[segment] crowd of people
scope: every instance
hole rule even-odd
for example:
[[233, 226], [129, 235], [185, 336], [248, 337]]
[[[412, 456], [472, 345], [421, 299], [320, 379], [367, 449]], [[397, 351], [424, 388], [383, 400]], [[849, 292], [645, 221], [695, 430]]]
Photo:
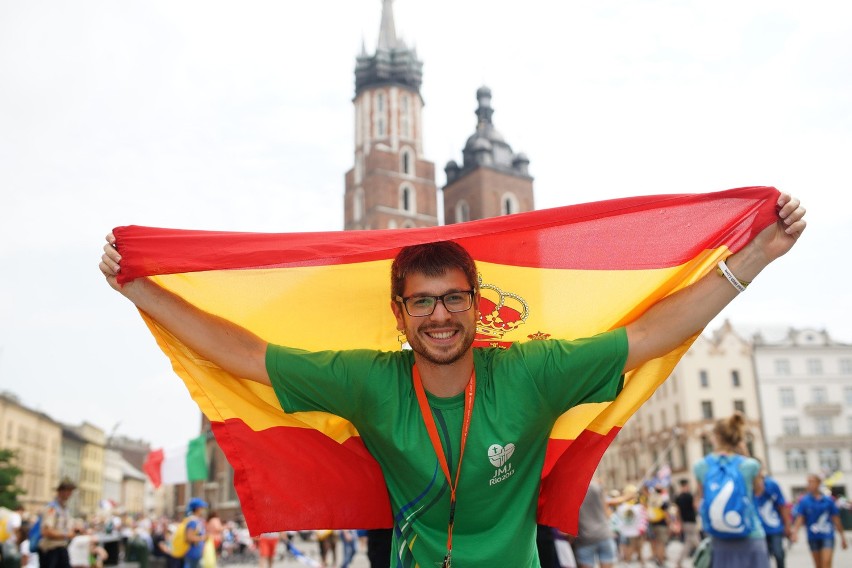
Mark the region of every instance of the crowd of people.
[[[740, 412], [717, 422], [714, 432], [715, 450], [694, 465], [695, 488], [688, 479], [680, 479], [675, 490], [667, 480], [654, 479], [606, 492], [597, 480], [591, 483], [580, 511], [578, 536], [565, 538], [571, 546], [570, 558], [566, 561], [563, 554], [550, 568], [573, 566], [584, 568], [623, 566], [686, 566], [728, 568], [768, 568], [773, 563], [776, 568], [786, 568], [785, 538], [791, 545], [804, 537], [816, 568], [831, 568], [835, 548], [848, 546], [840, 516], [841, 508], [851, 508], [846, 498], [833, 496], [817, 474], [808, 475], [806, 493], [788, 502], [777, 483], [758, 460], [748, 456], [745, 444], [745, 418]], [[682, 544], [670, 552], [667, 544], [679, 540]]]

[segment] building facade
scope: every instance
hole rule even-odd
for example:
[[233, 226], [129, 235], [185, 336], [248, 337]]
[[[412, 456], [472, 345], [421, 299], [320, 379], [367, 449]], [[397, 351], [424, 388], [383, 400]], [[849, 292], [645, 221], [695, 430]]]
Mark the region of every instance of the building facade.
[[45, 414], [22, 405], [14, 395], [3, 392], [0, 396], [0, 447], [14, 451], [17, 457], [15, 463], [22, 471], [16, 485], [26, 492], [18, 499], [28, 512], [35, 513], [45, 506], [53, 497], [60, 478], [60, 469], [62, 426]]
[[827, 332], [811, 329], [791, 329], [782, 337], [772, 339], [760, 334], [754, 337], [754, 362], [758, 379], [763, 425], [767, 438], [768, 468], [788, 496], [804, 493], [807, 473], [815, 473], [838, 480], [832, 489], [838, 494], [849, 495], [848, 481], [852, 475], [852, 345], [834, 342]]

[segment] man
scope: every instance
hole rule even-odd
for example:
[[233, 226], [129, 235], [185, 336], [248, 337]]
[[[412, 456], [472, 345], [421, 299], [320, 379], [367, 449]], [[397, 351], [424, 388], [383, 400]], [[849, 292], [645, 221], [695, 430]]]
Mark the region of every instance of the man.
[[679, 492], [675, 499], [683, 540], [683, 546], [677, 562], [678, 567], [682, 566], [684, 560], [692, 555], [697, 548], [700, 542], [695, 507], [694, 496], [690, 490], [689, 479], [681, 479], [679, 483]]
[[48, 504], [41, 517], [41, 536], [38, 547], [39, 568], [70, 568], [70, 564], [68, 552], [68, 544], [75, 534], [72, 520], [66, 508], [68, 501], [76, 488], [76, 484], [68, 478], [63, 478], [57, 487], [55, 499]]
[[791, 532], [791, 518], [785, 499], [778, 483], [770, 476], [766, 474], [764, 467], [755, 479], [754, 488], [754, 499], [755, 507], [766, 534], [767, 544], [770, 556], [775, 558], [776, 568], [785, 568], [785, 553], [783, 542], [785, 536], [789, 539]]
[[[537, 567], [535, 516], [539, 482], [548, 435], [557, 417], [576, 404], [611, 401], [622, 387], [623, 373], [647, 361], [666, 354], [704, 327], [738, 292], [770, 262], [787, 252], [806, 226], [799, 202], [783, 194], [778, 201], [779, 220], [727, 261], [728, 280], [714, 273], [658, 303], [629, 325], [595, 337], [571, 342], [553, 340], [522, 343], [508, 350], [472, 349], [479, 299], [476, 266], [465, 249], [450, 241], [403, 248], [392, 265], [391, 310], [413, 351], [387, 353], [366, 350], [312, 353], [273, 345], [226, 320], [204, 312], [142, 277], [119, 287], [116, 278], [122, 258], [110, 234], [100, 266], [109, 284], [197, 353], [233, 375], [273, 387], [285, 412], [321, 410], [342, 416], [354, 424], [384, 473], [395, 519], [393, 564]], [[499, 477], [483, 455], [498, 466]]]
[[184, 568], [198, 568], [201, 561], [206, 535], [205, 511], [209, 505], [203, 500], [197, 497], [192, 499], [188, 502], [186, 511], [188, 519], [186, 526], [185, 537], [189, 546], [184, 559]]
[[847, 549], [848, 545], [840, 518], [838, 508], [833, 499], [822, 492], [822, 480], [820, 476], [811, 473], [807, 478], [807, 492], [796, 505], [793, 513], [795, 520], [791, 533], [791, 540], [795, 542], [799, 529], [805, 524], [808, 545], [816, 568], [832, 568], [836, 532], [840, 540], [843, 550]]

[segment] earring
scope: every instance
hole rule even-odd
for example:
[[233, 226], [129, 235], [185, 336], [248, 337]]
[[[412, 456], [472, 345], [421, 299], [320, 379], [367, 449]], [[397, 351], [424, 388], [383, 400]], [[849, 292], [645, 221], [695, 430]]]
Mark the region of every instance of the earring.
[[407, 338], [405, 332], [402, 330], [398, 330], [399, 332], [397, 338], [397, 340], [401, 346], [407, 343]]

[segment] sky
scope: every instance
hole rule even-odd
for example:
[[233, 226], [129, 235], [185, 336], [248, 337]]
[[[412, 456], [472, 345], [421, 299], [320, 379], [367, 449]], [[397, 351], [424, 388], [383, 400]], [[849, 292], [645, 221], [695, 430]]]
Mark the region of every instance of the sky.
[[[354, 64], [363, 43], [371, 54], [375, 49], [381, 12], [381, 0], [329, 0], [324, 2], [120, 1], [0, 0], [0, 389], [17, 393], [22, 403], [69, 424], [89, 422], [116, 434], [150, 441], [154, 447], [175, 447], [198, 433], [201, 416], [131, 304], [107, 287], [97, 267], [105, 234], [114, 226], [133, 224], [191, 229], [289, 232], [342, 230], [344, 175], [354, 161]], [[848, 251], [852, 242], [852, 214], [846, 203], [852, 189], [852, 5], [846, 2], [624, 0], [598, 2], [397, 0], [394, 4], [397, 32], [423, 61], [424, 156], [435, 163], [439, 188], [447, 160], [460, 161], [463, 144], [475, 128], [476, 89], [485, 84], [493, 90], [494, 124], [513, 148], [529, 155], [537, 209], [633, 195], [706, 192], [751, 185], [772, 185], [800, 197], [808, 210], [809, 228], [792, 252], [766, 269], [749, 289], [708, 326], [711, 331], [727, 317], [736, 325], [826, 329], [835, 340], [852, 343], [852, 274]]]

